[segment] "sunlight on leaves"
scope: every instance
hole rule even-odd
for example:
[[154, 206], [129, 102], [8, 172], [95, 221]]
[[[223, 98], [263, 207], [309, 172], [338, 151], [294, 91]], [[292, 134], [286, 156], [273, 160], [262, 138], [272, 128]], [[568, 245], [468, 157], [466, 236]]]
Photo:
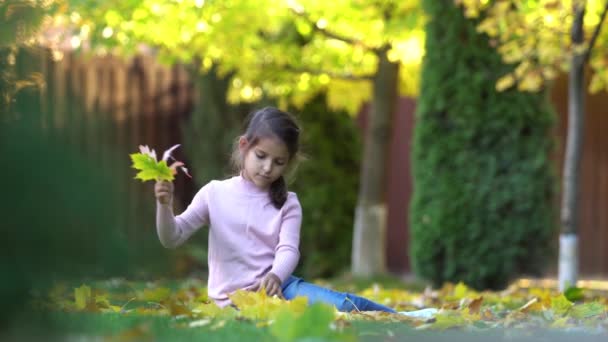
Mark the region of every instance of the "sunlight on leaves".
[[269, 297], [264, 290], [255, 292], [239, 290], [229, 296], [232, 302], [238, 307], [241, 316], [247, 318], [255, 320], [270, 320], [275, 319], [280, 312], [285, 309], [298, 313], [302, 312], [306, 309], [308, 301], [307, 297], [299, 297], [289, 301], [282, 300], [276, 296]]
[[[569, 73], [573, 56], [588, 54], [588, 62], [592, 67], [591, 82], [588, 89], [592, 93], [608, 89], [608, 82], [601, 81], [601, 77], [596, 77], [608, 70], [606, 48], [608, 41], [608, 35], [600, 33], [607, 22], [601, 22], [606, 3], [602, 0], [591, 0], [582, 2], [586, 7], [583, 23], [586, 41], [582, 44], [573, 44], [571, 34], [574, 18], [572, 8], [573, 0], [563, 1], [548, 0], [536, 1], [521, 1], [503, 0], [495, 1], [463, 0], [454, 0], [455, 4], [462, 7], [466, 17], [479, 20], [476, 31], [489, 35], [492, 46], [496, 46], [505, 63], [515, 65], [518, 69], [522, 65], [533, 63], [534, 67], [525, 67], [517, 76], [519, 91], [537, 92], [543, 89], [561, 74]], [[513, 86], [515, 81], [503, 74], [496, 84], [496, 90], [503, 91]], [[595, 31], [599, 32], [591, 50], [589, 50], [592, 35]]]
[[553, 297], [551, 300], [551, 308], [556, 314], [561, 315], [565, 315], [570, 309], [573, 305], [564, 295], [559, 295], [561, 296]]
[[232, 306], [220, 307], [214, 303], [203, 303], [194, 307], [191, 311], [200, 317], [205, 317], [221, 319], [232, 319], [236, 318], [240, 313], [234, 308]]
[[236, 307], [231, 306], [219, 307], [205, 296], [206, 289], [198, 282], [185, 281], [176, 288], [164, 286], [161, 282], [116, 287], [110, 282], [100, 282], [98, 286], [82, 285], [73, 289], [60, 283], [50, 287], [46, 296], [37, 297], [35, 303], [38, 310], [53, 311], [104, 313], [115, 313], [119, 315], [154, 316], [171, 317], [177, 328], [218, 330], [225, 329], [228, 322], [236, 321], [249, 323], [260, 329], [268, 329], [277, 340], [290, 341], [307, 339], [326, 340], [356, 340], [350, 328], [352, 322], [380, 322], [402, 324], [413, 329], [442, 331], [447, 330], [478, 331], [497, 329], [517, 329], [523, 331], [542, 328], [552, 329], [608, 332], [608, 319], [606, 293], [583, 288], [568, 292], [571, 299], [577, 298], [575, 303], [554, 288], [546, 288], [529, 285], [525, 287], [514, 284], [499, 292], [473, 290], [463, 283], [446, 285], [438, 289], [426, 289], [421, 292], [413, 292], [400, 287], [388, 288], [375, 284], [354, 293], [367, 297], [396, 309], [417, 310], [424, 307], [440, 309], [432, 316], [418, 319], [397, 313], [379, 312], [339, 312], [331, 306], [321, 304], [309, 305], [306, 297], [300, 297], [288, 302], [277, 297], [267, 296], [265, 292], [238, 291], [229, 296]]

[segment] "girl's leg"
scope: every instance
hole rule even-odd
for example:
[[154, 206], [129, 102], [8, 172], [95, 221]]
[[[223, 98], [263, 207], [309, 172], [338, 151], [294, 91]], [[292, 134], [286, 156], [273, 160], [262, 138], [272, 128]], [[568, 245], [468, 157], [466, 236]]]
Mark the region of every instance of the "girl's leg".
[[346, 312], [355, 311], [381, 311], [395, 313], [396, 311], [390, 308], [354, 294], [346, 293], [330, 290], [314, 284], [308, 283], [299, 278], [291, 276], [284, 284], [282, 289], [284, 297], [288, 300], [303, 296], [308, 298], [308, 303], [312, 304], [317, 302], [321, 302], [335, 306], [340, 311]]

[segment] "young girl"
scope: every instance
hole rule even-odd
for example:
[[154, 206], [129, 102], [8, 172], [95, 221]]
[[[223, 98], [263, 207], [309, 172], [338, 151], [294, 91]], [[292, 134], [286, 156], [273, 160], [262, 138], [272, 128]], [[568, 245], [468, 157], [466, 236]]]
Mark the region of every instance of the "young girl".
[[183, 243], [202, 226], [209, 225], [209, 242], [208, 261], [209, 267], [208, 296], [220, 306], [231, 304], [228, 295], [240, 289], [255, 291], [264, 288], [271, 297], [275, 295], [288, 300], [301, 296], [308, 297], [309, 304], [320, 301], [334, 306], [341, 311], [383, 311], [395, 313], [393, 309], [352, 294], [334, 291], [306, 282], [292, 274], [299, 260], [299, 242], [302, 217], [302, 209], [295, 193], [287, 191], [284, 175], [298, 155], [300, 129], [291, 115], [272, 107], [266, 107], [250, 115], [246, 131], [239, 139], [232, 158], [240, 171], [239, 175], [223, 181], [211, 181], [199, 190], [192, 202], [182, 214], [174, 216], [172, 208], [173, 186], [170, 182], [156, 182], [155, 193], [157, 201], [157, 231], [161, 244], [168, 248], [175, 248]]

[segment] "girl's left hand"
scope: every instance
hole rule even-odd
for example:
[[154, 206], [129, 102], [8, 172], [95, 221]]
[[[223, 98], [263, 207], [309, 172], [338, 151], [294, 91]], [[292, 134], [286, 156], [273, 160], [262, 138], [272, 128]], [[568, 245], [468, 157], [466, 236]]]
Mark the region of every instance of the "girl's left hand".
[[269, 272], [262, 280], [260, 284], [260, 288], [264, 288], [268, 296], [272, 296], [277, 295], [280, 299], [285, 299], [282, 293], [281, 286], [281, 281], [278, 276], [273, 273]]

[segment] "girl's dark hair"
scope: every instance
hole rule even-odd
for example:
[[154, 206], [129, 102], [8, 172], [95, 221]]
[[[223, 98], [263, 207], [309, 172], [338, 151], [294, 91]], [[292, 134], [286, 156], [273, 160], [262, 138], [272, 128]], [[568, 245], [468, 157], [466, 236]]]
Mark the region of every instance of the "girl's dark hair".
[[[280, 110], [274, 107], [266, 107], [249, 114], [246, 127], [243, 136], [249, 144], [248, 148], [252, 147], [262, 138], [278, 138], [285, 144], [288, 150], [290, 163], [294, 160], [298, 153], [299, 149], [299, 141], [300, 129], [295, 118], [289, 113]], [[283, 175], [271, 184], [269, 193], [272, 203], [277, 209], [281, 208], [287, 199], [287, 185]], [[238, 170], [242, 170], [242, 162], [243, 156], [240, 155], [237, 141], [232, 158], [235, 166]]]

